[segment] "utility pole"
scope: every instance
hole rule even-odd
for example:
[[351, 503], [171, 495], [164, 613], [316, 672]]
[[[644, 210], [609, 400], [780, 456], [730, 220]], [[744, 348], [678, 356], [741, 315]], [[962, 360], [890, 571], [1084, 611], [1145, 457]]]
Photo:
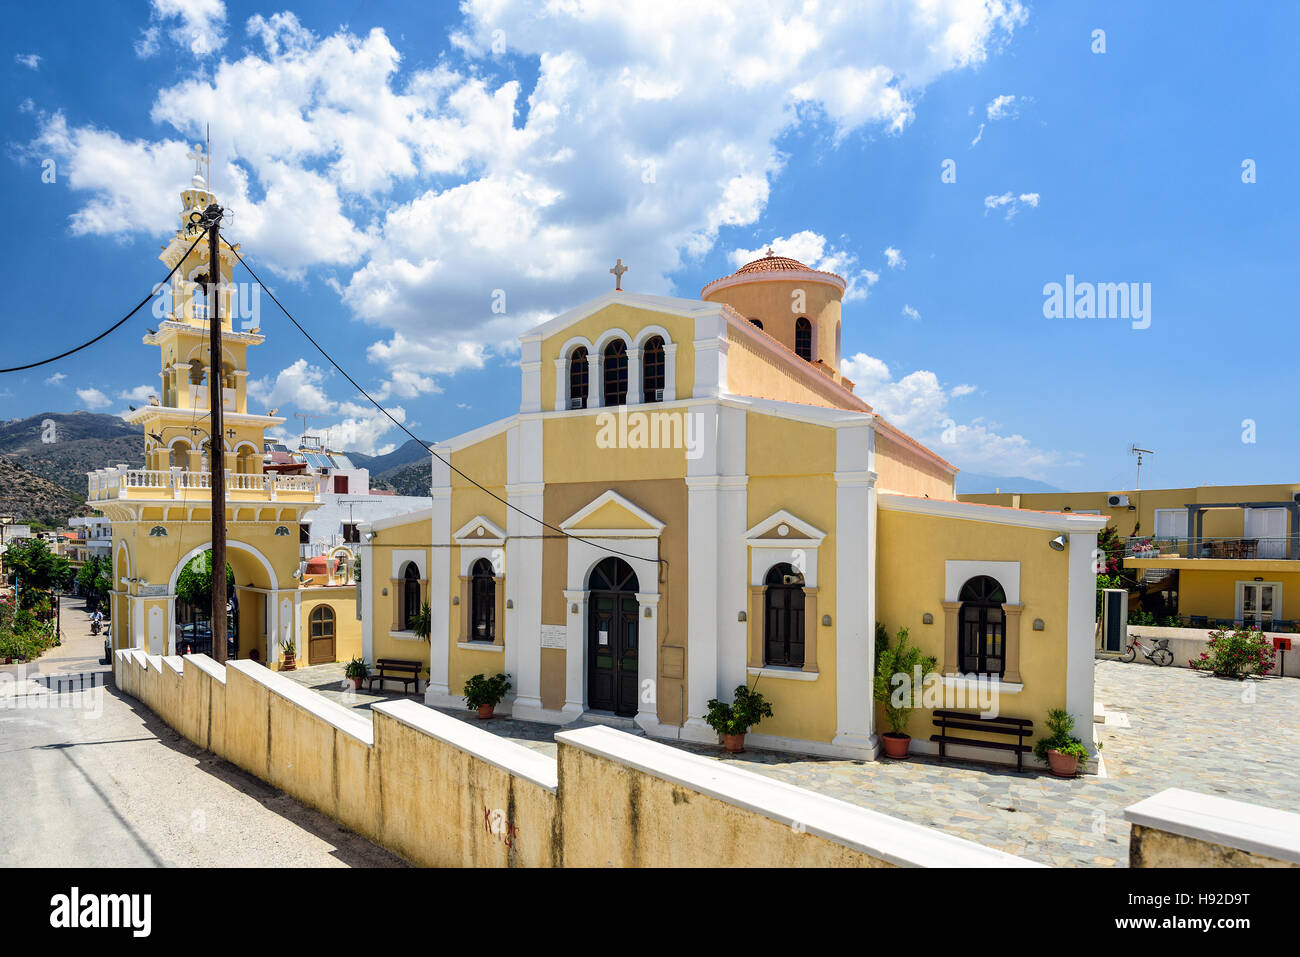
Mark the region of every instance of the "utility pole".
[[219, 230], [223, 209], [213, 201], [204, 211], [202, 222], [208, 229], [209, 251], [208, 283], [210, 418], [209, 452], [211, 501], [212, 600], [210, 625], [213, 657], [219, 663], [225, 663], [227, 655], [226, 532], [226, 495], [224, 454], [222, 334], [218, 292], [220, 275]]

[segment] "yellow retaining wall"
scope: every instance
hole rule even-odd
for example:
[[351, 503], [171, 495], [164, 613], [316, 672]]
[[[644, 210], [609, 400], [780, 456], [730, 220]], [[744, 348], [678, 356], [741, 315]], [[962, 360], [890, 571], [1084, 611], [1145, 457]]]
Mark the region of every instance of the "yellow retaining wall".
[[368, 718], [256, 663], [240, 660], [221, 666], [202, 654], [165, 659], [134, 649], [115, 652], [113, 664], [116, 688], [138, 698], [181, 734], [408, 860], [427, 866], [557, 867], [562, 866], [1032, 866], [1031, 862], [623, 732], [599, 726], [558, 734], [559, 756], [556, 760], [408, 699], [379, 703]]

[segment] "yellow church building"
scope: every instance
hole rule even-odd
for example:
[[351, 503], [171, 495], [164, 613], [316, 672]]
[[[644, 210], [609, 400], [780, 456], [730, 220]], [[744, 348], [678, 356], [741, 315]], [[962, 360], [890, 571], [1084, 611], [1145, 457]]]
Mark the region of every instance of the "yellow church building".
[[[996, 507], [955, 501], [953, 466], [874, 412], [841, 371], [841, 304], [845, 280], [772, 252], [705, 286], [699, 301], [613, 290], [521, 335], [521, 403], [519, 413], [439, 444], [432, 465], [432, 508], [362, 526], [363, 656], [420, 659], [428, 669], [426, 704], [460, 708], [463, 682], [475, 673], [509, 673], [514, 690], [498, 710], [518, 718], [562, 725], [583, 718], [641, 730], [654, 737], [715, 743], [704, 718], [710, 698], [730, 699], [739, 684], [758, 688], [775, 709], [748, 737], [753, 746], [864, 759], [876, 756], [882, 726], [871, 692], [877, 621], [893, 635], [902, 627], [937, 662], [945, 692], [955, 696], [979, 676], [995, 690], [1001, 715], [1031, 719], [1038, 735], [1050, 708], [1066, 708], [1086, 742], [1092, 741], [1096, 539], [1105, 521], [1097, 516]], [[912, 750], [932, 753], [930, 711], [922, 708], [911, 720]], [[411, 626], [427, 599], [432, 621], [427, 645]], [[978, 751], [986, 761], [1006, 753]]]
[[275, 668], [280, 662], [280, 642], [292, 638], [300, 663], [345, 660], [360, 651], [360, 625], [356, 617], [355, 586], [338, 584], [324, 560], [302, 567], [299, 524], [320, 502], [317, 480], [313, 475], [276, 475], [263, 471], [265, 429], [284, 423], [284, 418], [248, 411], [248, 350], [265, 342], [258, 328], [236, 328], [233, 317], [237, 303], [232, 277], [235, 258], [228, 245], [221, 249], [218, 291], [223, 347], [220, 369], [210, 367], [207, 286], [211, 268], [206, 239], [190, 249], [196, 236], [186, 230], [191, 215], [215, 201], [197, 170], [190, 188], [182, 192], [181, 226], [158, 257], [175, 270], [169, 292], [170, 311], [142, 341], [159, 349], [160, 388], [149, 404], [128, 414], [127, 421], [143, 428], [145, 468], [106, 467], [88, 474], [88, 504], [112, 522], [111, 642], [114, 648], [141, 648], [152, 654], [176, 654], [187, 636], [177, 616], [176, 587], [181, 570], [211, 546], [211, 491], [208, 455], [210, 444], [209, 376], [219, 376], [222, 384], [227, 510], [227, 561], [234, 574], [238, 657], [254, 656]]

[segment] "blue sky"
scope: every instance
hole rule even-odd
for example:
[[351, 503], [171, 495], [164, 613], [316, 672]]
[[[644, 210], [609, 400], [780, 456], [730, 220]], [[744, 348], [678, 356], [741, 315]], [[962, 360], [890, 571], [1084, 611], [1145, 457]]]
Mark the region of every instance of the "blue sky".
[[[1157, 451], [1143, 466], [1144, 486], [1294, 481], [1300, 466], [1292, 412], [1297, 206], [1298, 8], [1292, 5], [955, 3], [830, 6], [754, 2], [738, 5], [596, 3], [562, 14], [511, 1], [455, 6], [320, 2], [295, 8], [206, 0], [100, 4], [92, 16], [71, 17], [54, 5], [25, 5], [9, 12], [0, 188], [8, 215], [1, 243], [9, 296], [3, 355], [15, 364], [56, 352], [104, 328], [164, 274], [156, 251], [177, 222], [178, 194], [193, 170], [183, 154], [212, 122], [215, 190], [235, 216], [226, 228], [298, 317], [421, 436], [442, 439], [518, 409], [517, 334], [605, 289], [616, 256], [630, 264], [629, 290], [689, 296], [768, 245], [850, 278], [843, 346], [859, 395], [968, 472], [1030, 476], [1066, 488], [1128, 489], [1133, 482], [1132, 442]], [[253, 353], [254, 405], [313, 414], [338, 446], [377, 452], [402, 441], [264, 300], [260, 323], [269, 343]], [[46, 369], [0, 378], [0, 419], [81, 408], [117, 413], [156, 386], [156, 355], [138, 339], [154, 317], [146, 313], [93, 349]], [[1150, 327], [1119, 318], [1045, 318], [1044, 284], [1077, 281], [1150, 284]], [[506, 292], [506, 314], [490, 311], [496, 289]], [[45, 160], [54, 160], [56, 182], [41, 183]], [[1242, 182], [1243, 161], [1253, 160], [1257, 181]]]

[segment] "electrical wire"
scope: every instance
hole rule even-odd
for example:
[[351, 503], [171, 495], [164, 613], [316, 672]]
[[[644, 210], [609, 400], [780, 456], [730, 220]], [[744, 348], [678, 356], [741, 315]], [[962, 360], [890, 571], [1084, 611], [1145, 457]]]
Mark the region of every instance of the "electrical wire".
[[666, 573], [668, 562], [662, 558], [651, 559], [607, 547], [593, 540], [569, 533], [522, 509], [487, 488], [437, 453], [380, 404], [315, 340], [278, 299], [237, 251], [236, 244], [226, 240], [228, 248], [287, 318], [337, 371], [367, 400], [403, 432], [425, 449], [429, 454], [472, 485], [508, 508], [565, 538], [583, 542], [610, 554], [642, 561], [654, 561], [662, 566], [661, 570]]
[[118, 321], [95, 337], [73, 348], [52, 357], [23, 365], [0, 369], [0, 374], [27, 370], [52, 363], [81, 351], [103, 339], [125, 323], [150, 301], [172, 276], [207, 232], [206, 226], [192, 245], [167, 274], [140, 303]]

